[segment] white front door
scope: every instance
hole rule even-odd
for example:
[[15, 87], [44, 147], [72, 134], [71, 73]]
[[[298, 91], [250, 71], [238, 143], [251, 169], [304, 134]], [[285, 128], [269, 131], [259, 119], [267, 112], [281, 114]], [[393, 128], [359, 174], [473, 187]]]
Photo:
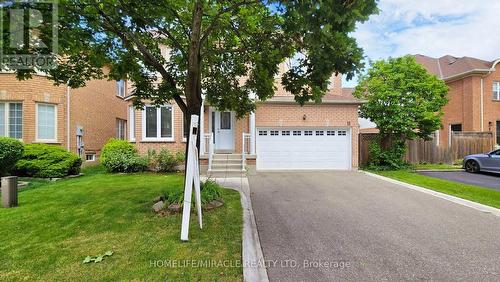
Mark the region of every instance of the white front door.
[[230, 151], [234, 150], [234, 125], [233, 114], [230, 112], [222, 112], [214, 111], [214, 122], [213, 122], [215, 137], [215, 149], [221, 151]]

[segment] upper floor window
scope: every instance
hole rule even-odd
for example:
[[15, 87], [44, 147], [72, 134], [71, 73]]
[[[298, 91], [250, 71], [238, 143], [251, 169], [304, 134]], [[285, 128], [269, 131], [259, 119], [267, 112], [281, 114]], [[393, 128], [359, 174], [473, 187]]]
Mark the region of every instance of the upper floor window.
[[143, 136], [143, 140], [170, 141], [174, 141], [173, 130], [173, 110], [171, 105], [167, 105], [159, 107], [153, 106], [146, 106], [142, 112]]
[[118, 139], [125, 140], [126, 132], [126, 120], [120, 119], [116, 119], [116, 136]]
[[22, 103], [0, 103], [0, 136], [11, 137], [11, 138], [22, 139], [23, 121], [23, 107]]
[[125, 81], [123, 80], [118, 80], [117, 82], [116, 80], [116, 85], [117, 93], [116, 95], [123, 98], [125, 97], [126, 88], [125, 87]]
[[37, 134], [36, 139], [40, 141], [57, 141], [57, 106], [52, 104], [37, 104], [36, 106], [37, 114], [36, 112]]
[[500, 81], [497, 81], [493, 82], [493, 100], [499, 100], [500, 102]]

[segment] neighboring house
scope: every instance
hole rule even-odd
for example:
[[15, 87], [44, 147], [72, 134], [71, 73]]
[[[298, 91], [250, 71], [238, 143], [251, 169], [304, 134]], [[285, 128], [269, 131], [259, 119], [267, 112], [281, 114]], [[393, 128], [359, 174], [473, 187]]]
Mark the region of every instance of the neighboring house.
[[494, 133], [496, 143], [500, 145], [500, 68], [497, 68], [498, 60], [491, 62], [469, 57], [465, 57], [459, 58], [447, 55], [440, 58], [434, 58], [422, 55], [415, 55], [417, 62], [424, 66], [430, 73], [445, 81], [450, 89], [448, 94], [449, 102], [443, 109], [444, 113], [442, 120], [442, 126], [436, 135], [438, 142], [441, 146], [449, 146], [451, 140], [450, 136], [453, 131], [465, 131], [478, 132], [489, 131]]
[[83, 88], [71, 89], [66, 86], [56, 86], [43, 75], [34, 75], [32, 79], [20, 81], [16, 79], [14, 74], [8, 73], [0, 73], [0, 136], [6, 136], [19, 139], [26, 143], [38, 143], [57, 144], [81, 156], [84, 161], [96, 161], [106, 140], [114, 137], [126, 139], [127, 102], [123, 99], [126, 94], [124, 81], [92, 80]]
[[[256, 165], [257, 170], [277, 170], [330, 169], [348, 170], [358, 168], [358, 109], [362, 102], [352, 97], [352, 89], [342, 88], [341, 75], [332, 79], [330, 87], [321, 104], [309, 103], [301, 107], [294, 99], [293, 95], [285, 91], [278, 82], [280, 77], [277, 77], [277, 90], [274, 97], [264, 102], [257, 102], [257, 110], [244, 118], [238, 120], [233, 112], [222, 112], [205, 103], [200, 118], [200, 130], [203, 134], [201, 140], [201, 156], [203, 164], [207, 164], [210, 139], [212, 135], [214, 152], [221, 154], [214, 159], [230, 158], [235, 157], [235, 162], [218, 163], [219, 166], [228, 167], [232, 165], [240, 170], [242, 165], [238, 163], [245, 145], [244, 153], [247, 165]], [[164, 148], [174, 151], [184, 151], [187, 131], [182, 112], [175, 103], [164, 105], [158, 108], [152, 105], [147, 105], [141, 110], [134, 109], [132, 105], [133, 97], [129, 97], [129, 140], [135, 143], [141, 154], [153, 149], [157, 151]]]

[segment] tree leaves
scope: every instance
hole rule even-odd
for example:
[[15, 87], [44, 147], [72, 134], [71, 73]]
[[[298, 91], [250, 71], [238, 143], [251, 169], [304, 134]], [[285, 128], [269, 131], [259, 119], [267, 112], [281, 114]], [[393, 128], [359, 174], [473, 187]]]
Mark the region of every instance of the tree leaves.
[[95, 257], [88, 256], [83, 260], [83, 264], [92, 263], [90, 262], [98, 263], [103, 261], [105, 257], [109, 257], [113, 255], [115, 253], [112, 251], [106, 251], [102, 256], [101, 254]]

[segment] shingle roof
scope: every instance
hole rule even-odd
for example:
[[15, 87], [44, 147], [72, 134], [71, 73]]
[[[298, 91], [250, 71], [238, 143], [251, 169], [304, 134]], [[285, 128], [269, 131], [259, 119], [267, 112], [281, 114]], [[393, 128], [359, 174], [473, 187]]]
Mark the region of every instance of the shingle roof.
[[449, 55], [444, 56], [439, 58], [435, 58], [423, 55], [418, 54], [414, 56], [417, 62], [422, 65], [431, 73], [435, 75], [439, 78], [445, 80], [465, 74], [469, 74], [475, 72], [487, 72], [492, 68], [493, 62], [483, 60], [475, 58], [469, 57], [462, 57], [460, 58]]

